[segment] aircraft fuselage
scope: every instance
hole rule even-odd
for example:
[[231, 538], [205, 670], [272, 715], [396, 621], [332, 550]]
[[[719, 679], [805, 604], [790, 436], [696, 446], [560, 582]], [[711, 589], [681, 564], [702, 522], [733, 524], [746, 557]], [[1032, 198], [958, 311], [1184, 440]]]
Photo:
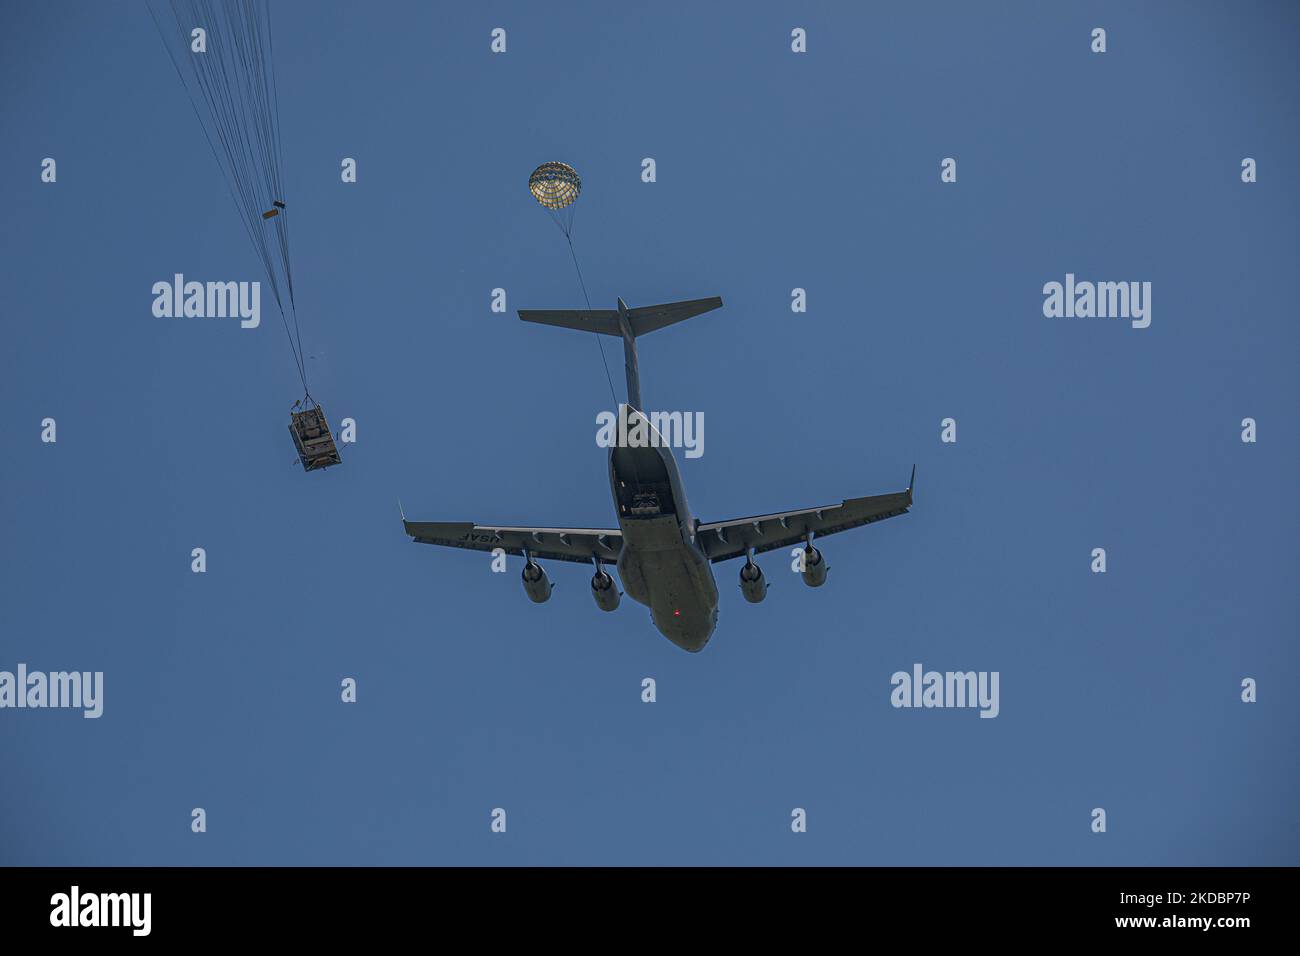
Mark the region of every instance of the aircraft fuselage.
[[674, 644], [695, 653], [706, 645], [716, 626], [718, 611], [718, 591], [708, 558], [696, 543], [696, 522], [690, 511], [675, 458], [668, 446], [610, 448], [609, 467], [612, 494], [624, 542], [617, 566], [626, 596], [649, 608], [656, 628]]

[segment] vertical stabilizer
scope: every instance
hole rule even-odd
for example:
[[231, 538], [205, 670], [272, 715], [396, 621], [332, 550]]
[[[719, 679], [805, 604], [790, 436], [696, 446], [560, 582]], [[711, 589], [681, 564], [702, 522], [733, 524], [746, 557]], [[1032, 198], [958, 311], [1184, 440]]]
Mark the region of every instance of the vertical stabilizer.
[[624, 301], [619, 296], [617, 300], [618, 312], [618, 324], [624, 345], [626, 382], [627, 386], [628, 404], [638, 411], [642, 411], [642, 404], [639, 375], [639, 369], [634, 332], [629, 311]]

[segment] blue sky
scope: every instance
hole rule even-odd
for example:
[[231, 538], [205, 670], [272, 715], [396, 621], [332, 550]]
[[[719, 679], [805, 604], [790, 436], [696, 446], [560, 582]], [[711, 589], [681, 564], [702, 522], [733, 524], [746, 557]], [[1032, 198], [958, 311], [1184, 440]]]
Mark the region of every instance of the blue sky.
[[[277, 3], [275, 49], [298, 300], [313, 390], [332, 419], [355, 418], [359, 437], [340, 468], [304, 476], [285, 428], [300, 387], [275, 315], [260, 325], [153, 318], [151, 285], [178, 272], [203, 281], [264, 278], [144, 3], [22, 3], [0, 14], [0, 235], [6, 306], [0, 422], [0, 669], [104, 671], [104, 714], [0, 710], [0, 864], [1300, 864], [1297, 824], [1297, 338], [1295, 312], [1297, 12], [1290, 4], [659, 4], [614, 15], [608, 4], [533, 5]], [[604, 615], [589, 599], [585, 569], [551, 564], [555, 597], [538, 607], [481, 555], [410, 544], [397, 516], [507, 524], [606, 526], [614, 521], [594, 417], [611, 403], [596, 349], [582, 335], [519, 323], [512, 310], [582, 305], [562, 236], [526, 193], [528, 171], [552, 158], [574, 164], [585, 180], [573, 234], [594, 307], [722, 295], [726, 307], [640, 342], [646, 406], [705, 412], [706, 454], [681, 463], [694, 511], [707, 522], [899, 490], [919, 465], [913, 513], [827, 540], [828, 586], [806, 589], [778, 552], [764, 561], [773, 591], [758, 607], [740, 599], [736, 562], [715, 567], [722, 596], [719, 629], [703, 654], [687, 655], [659, 636], [638, 604]], [[918, 662], [935, 669], [999, 671], [1002, 713], [891, 708], [889, 676]], [[1152, 282], [1152, 324], [1043, 318], [1041, 287], [1065, 277]], [[958, 183], [939, 183], [940, 159], [958, 159]], [[792, 27], [808, 29], [808, 54], [790, 53]], [[340, 183], [341, 158], [358, 159], [358, 183]], [[508, 833], [489, 833], [491, 808], [507, 809]], [[507, 29], [508, 53], [489, 53], [489, 31]], [[1094, 26], [1108, 29], [1108, 53], [1088, 51]], [[1108, 573], [1089, 573], [1092, 548], [1107, 549]], [[208, 573], [190, 573], [191, 548], [207, 549]], [[1258, 680], [1259, 703], [1239, 701], [1242, 678]], [[957, 444], [939, 442], [942, 418], [958, 420]], [[358, 680], [358, 703], [339, 702], [343, 677]], [[808, 833], [790, 832], [791, 808], [808, 810]], [[42, 158], [58, 160], [58, 183], [40, 183]], [[1107, 809], [1108, 833], [1089, 832], [1092, 808]], [[507, 289], [509, 314], [489, 311], [494, 287]], [[808, 313], [790, 312], [793, 287], [808, 289]], [[1244, 156], [1258, 160], [1259, 182], [1239, 181]], [[44, 417], [58, 420], [57, 444], [39, 442]], [[191, 808], [207, 810], [208, 833], [190, 832]], [[1245, 416], [1258, 420], [1258, 443], [1239, 441]], [[657, 679], [658, 702], [640, 702], [644, 676]], [[640, 181], [645, 156], [656, 158], [657, 183]]]

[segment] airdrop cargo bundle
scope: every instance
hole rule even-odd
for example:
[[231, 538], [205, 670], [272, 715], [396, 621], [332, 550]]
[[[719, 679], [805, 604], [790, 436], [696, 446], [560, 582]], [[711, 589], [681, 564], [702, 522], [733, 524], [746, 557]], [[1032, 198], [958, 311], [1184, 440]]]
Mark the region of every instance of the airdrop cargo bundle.
[[148, 6], [166, 51], [214, 156], [227, 180], [233, 201], [253, 248], [262, 262], [306, 398], [294, 406], [290, 427], [303, 468], [308, 472], [342, 463], [321, 407], [310, 398], [305, 351], [297, 312], [290, 242], [290, 217], [287, 212], [288, 184], [282, 157], [279, 106], [273, 58], [271, 2], [259, 0], [148, 0]]
[[314, 404], [301, 411], [291, 412], [291, 423], [289, 427], [301, 462], [306, 472], [325, 468], [341, 463], [341, 458], [321, 406]]

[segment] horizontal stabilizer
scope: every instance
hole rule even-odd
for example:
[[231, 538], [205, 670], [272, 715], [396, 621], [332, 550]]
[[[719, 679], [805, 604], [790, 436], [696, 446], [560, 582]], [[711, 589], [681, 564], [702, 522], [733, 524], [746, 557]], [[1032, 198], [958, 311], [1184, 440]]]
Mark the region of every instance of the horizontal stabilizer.
[[618, 323], [618, 313], [614, 310], [518, 310], [519, 317], [523, 321], [604, 334], [617, 337], [621, 335]]
[[[724, 304], [719, 296], [643, 307], [625, 310], [632, 337], [639, 337], [720, 307]], [[617, 310], [521, 310], [517, 313], [522, 321], [604, 334], [617, 337], [622, 335], [619, 325], [619, 314]]]
[[714, 297], [663, 304], [630, 309], [628, 315], [634, 336], [642, 336], [695, 316], [722, 307], [722, 298]]

